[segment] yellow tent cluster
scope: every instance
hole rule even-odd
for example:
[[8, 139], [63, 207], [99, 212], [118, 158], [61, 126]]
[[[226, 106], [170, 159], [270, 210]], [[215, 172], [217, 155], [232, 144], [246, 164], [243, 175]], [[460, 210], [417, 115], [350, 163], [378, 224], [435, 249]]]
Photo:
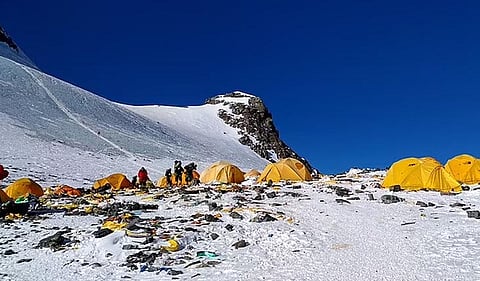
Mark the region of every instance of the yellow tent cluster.
[[438, 161], [430, 157], [426, 157], [422, 158], [406, 158], [393, 163], [388, 171], [382, 185], [383, 187], [388, 188], [398, 185], [403, 189], [413, 191], [424, 189], [445, 192], [459, 192], [462, 190], [459, 182], [448, 173]]
[[249, 178], [257, 178], [257, 182], [266, 182], [271, 180], [272, 182], [289, 181], [305, 181], [312, 180], [312, 177], [306, 166], [298, 160], [293, 158], [284, 158], [275, 163], [271, 163], [266, 166], [262, 173], [256, 170], [252, 170], [247, 173], [243, 173], [237, 166], [225, 161], [217, 161], [200, 174], [200, 182], [209, 184], [210, 183], [240, 183]]

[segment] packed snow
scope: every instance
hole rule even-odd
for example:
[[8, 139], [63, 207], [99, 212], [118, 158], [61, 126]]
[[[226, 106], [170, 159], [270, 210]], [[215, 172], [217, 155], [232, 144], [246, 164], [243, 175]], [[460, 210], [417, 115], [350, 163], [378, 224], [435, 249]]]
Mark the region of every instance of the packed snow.
[[[121, 193], [104, 202], [103, 206], [117, 202], [136, 202], [159, 205], [155, 211], [133, 211], [145, 220], [161, 221], [152, 240], [130, 237], [124, 228], [101, 238], [95, 238], [93, 234], [107, 216], [91, 215], [67, 215], [67, 212], [47, 213], [27, 219], [16, 219], [0, 228], [0, 251], [5, 257], [0, 264], [0, 271], [4, 280], [96, 280], [100, 279], [171, 280], [173, 271], [179, 279], [210, 280], [250, 280], [255, 279], [278, 280], [479, 280], [480, 270], [476, 257], [480, 252], [478, 220], [467, 217], [466, 210], [475, 210], [479, 207], [480, 190], [474, 190], [455, 195], [442, 195], [436, 192], [393, 192], [377, 187], [382, 178], [377, 172], [364, 172], [351, 177], [344, 175], [325, 177], [318, 181], [272, 187], [260, 194], [255, 191], [259, 186], [243, 185], [244, 191], [219, 192], [216, 187], [201, 186], [199, 194], [185, 194], [164, 190], [153, 190], [148, 193]], [[167, 241], [162, 232], [179, 233], [187, 243], [181, 251], [160, 254], [153, 262], [130, 262], [137, 267], [126, 266], [134, 255], [156, 253]], [[71, 228], [68, 238], [74, 241], [58, 251], [47, 248], [36, 248], [40, 240], [66, 228]], [[72, 186], [80, 186], [91, 176], [89, 168], [79, 171], [72, 171]], [[405, 201], [385, 205], [380, 198], [386, 194], [396, 195]], [[253, 222], [253, 218], [260, 212], [271, 214], [275, 221]], [[207, 222], [191, 218], [197, 214], [217, 216], [221, 221]], [[24, 166], [40, 167], [45, 159], [28, 159]], [[341, 198], [336, 191], [340, 188], [347, 189], [350, 194]], [[248, 246], [236, 248], [232, 245], [243, 239]], [[213, 257], [197, 256], [200, 251], [214, 253]], [[232, 208], [244, 218], [236, 219], [231, 214]], [[72, 159], [77, 155], [60, 155], [62, 159]], [[17, 170], [7, 166], [11, 170], [13, 178], [17, 176]], [[215, 209], [210, 208], [214, 201], [221, 208]], [[60, 199], [59, 206], [69, 205]], [[219, 236], [215, 239], [211, 238], [213, 233]], [[85, 168], [91, 164], [82, 163]]]

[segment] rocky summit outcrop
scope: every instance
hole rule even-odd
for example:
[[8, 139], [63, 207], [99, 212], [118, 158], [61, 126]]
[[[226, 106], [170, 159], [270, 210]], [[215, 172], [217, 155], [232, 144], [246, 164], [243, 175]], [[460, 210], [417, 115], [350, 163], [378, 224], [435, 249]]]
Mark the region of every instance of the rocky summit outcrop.
[[16, 62], [33, 68], [38, 69], [38, 68], [28, 57], [15, 42], [13, 39], [6, 31], [1, 25], [0, 28], [0, 58], [4, 58], [9, 59]]
[[289, 157], [297, 159], [301, 161], [307, 166], [310, 171], [315, 171], [306, 159], [301, 157], [280, 139], [279, 133], [274, 124], [272, 115], [261, 99], [257, 97], [243, 92], [235, 91], [236, 92], [216, 96], [207, 100], [205, 104], [223, 104], [225, 108], [219, 110], [218, 115], [225, 123], [232, 127], [237, 129], [238, 134], [240, 135], [239, 142], [248, 146], [258, 154], [269, 161], [275, 162], [279, 159]]
[[18, 53], [19, 52], [19, 48], [18, 47], [10, 36], [8, 36], [8, 35], [4, 29], [0, 26], [0, 42], [3, 42], [7, 44], [10, 48]]

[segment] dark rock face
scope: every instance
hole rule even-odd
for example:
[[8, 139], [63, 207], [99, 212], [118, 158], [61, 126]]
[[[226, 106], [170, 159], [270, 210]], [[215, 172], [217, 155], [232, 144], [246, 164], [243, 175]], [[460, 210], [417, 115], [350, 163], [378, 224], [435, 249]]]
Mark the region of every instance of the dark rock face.
[[7, 44], [10, 48], [14, 50], [18, 53], [19, 51], [18, 46], [16, 45], [11, 37], [9, 37], [5, 30], [0, 26], [0, 42], [3, 42]]
[[[262, 157], [271, 162], [275, 162], [274, 156], [272, 152], [279, 158], [286, 158], [291, 157], [299, 160], [305, 164], [309, 171], [314, 171], [307, 160], [298, 155], [279, 138], [279, 133], [274, 124], [272, 115], [266, 107], [260, 98], [240, 92], [234, 92], [228, 94], [216, 96], [207, 100], [205, 104], [217, 104], [221, 103], [229, 108], [231, 112], [224, 109], [219, 109], [218, 116], [228, 125], [236, 129], [240, 136], [239, 142], [250, 147], [254, 151]], [[237, 102], [231, 98], [239, 98]], [[247, 98], [248, 102], [244, 102]]]

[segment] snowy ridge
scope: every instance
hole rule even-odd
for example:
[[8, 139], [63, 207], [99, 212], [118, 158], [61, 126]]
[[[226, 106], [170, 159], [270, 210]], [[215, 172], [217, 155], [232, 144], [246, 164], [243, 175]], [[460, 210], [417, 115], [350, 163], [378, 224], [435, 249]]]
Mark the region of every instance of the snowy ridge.
[[238, 91], [234, 91], [231, 93], [221, 95], [217, 95], [210, 100], [215, 100], [219, 102], [226, 103], [239, 103], [248, 104], [250, 99], [251, 98], [255, 98], [255, 96], [244, 92]]

